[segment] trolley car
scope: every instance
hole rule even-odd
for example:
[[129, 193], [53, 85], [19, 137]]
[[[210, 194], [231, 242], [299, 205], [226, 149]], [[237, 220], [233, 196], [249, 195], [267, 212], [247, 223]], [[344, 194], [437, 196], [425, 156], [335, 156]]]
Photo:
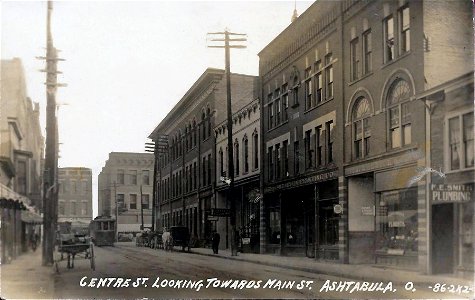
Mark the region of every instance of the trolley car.
[[108, 216], [99, 216], [92, 220], [89, 226], [91, 238], [93, 243], [97, 246], [113, 246], [115, 241], [115, 232], [116, 220]]

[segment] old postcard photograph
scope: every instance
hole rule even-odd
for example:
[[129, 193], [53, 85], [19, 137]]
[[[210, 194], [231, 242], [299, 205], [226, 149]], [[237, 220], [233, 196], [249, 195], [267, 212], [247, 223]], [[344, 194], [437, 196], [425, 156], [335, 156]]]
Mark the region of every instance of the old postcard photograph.
[[1, 1], [0, 6], [0, 299], [474, 299], [474, 200], [475, 172], [474, 125], [474, 42], [473, 1], [464, 0], [174, 1]]

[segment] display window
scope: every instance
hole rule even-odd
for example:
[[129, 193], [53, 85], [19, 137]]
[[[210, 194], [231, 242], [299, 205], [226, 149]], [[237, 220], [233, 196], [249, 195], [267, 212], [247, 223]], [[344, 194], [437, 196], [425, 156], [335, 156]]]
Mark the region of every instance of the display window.
[[376, 253], [384, 255], [403, 256], [413, 256], [417, 255], [418, 243], [417, 197], [417, 188], [410, 188], [410, 189], [386, 192], [381, 193], [377, 205], [376, 227], [377, 231]]

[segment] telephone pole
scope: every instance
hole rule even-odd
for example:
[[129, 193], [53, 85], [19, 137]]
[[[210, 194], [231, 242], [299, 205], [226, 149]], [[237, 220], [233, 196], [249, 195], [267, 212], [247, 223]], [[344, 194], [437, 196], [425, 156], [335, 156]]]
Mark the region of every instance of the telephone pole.
[[57, 70], [57, 61], [64, 61], [57, 56], [58, 51], [53, 45], [51, 30], [51, 15], [53, 7], [51, 1], [47, 1], [47, 40], [46, 57], [38, 57], [36, 58], [46, 60], [46, 69], [41, 71], [46, 73], [46, 94], [47, 98], [46, 117], [46, 140], [45, 159], [44, 184], [43, 205], [44, 211], [43, 220], [44, 228], [43, 232], [42, 265], [52, 265], [55, 239], [55, 234], [57, 226], [58, 192], [57, 170], [58, 166], [58, 131], [56, 111], [56, 95], [57, 87], [66, 86], [57, 82], [57, 74], [62, 73]]
[[208, 33], [208, 35], [215, 36], [224, 36], [224, 38], [211, 38], [211, 41], [216, 42], [224, 42], [224, 46], [213, 45], [207, 46], [210, 48], [225, 48], [225, 73], [226, 79], [227, 101], [227, 127], [228, 133], [227, 137], [228, 151], [228, 169], [230, 182], [228, 192], [228, 199], [230, 202], [230, 210], [231, 240], [231, 250], [232, 256], [237, 256], [237, 239], [238, 235], [236, 231], [236, 207], [234, 195], [234, 171], [233, 154], [232, 131], [232, 119], [231, 96], [230, 64], [230, 48], [236, 48], [241, 49], [247, 47], [244, 45], [231, 45], [230, 42], [243, 42], [247, 41], [246, 34], [228, 32], [227, 28], [224, 32], [220, 32]]

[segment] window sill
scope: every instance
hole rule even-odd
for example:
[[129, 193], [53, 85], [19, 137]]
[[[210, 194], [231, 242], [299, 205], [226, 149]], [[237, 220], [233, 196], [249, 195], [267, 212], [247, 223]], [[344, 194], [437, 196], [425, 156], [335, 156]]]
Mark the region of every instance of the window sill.
[[381, 69], [383, 69], [390, 65], [391, 65], [399, 61], [408, 56], [412, 53], [411, 50], [410, 50], [392, 60], [384, 63], [381, 67]]
[[372, 74], [373, 76], [373, 71], [370, 72], [363, 75], [363, 76], [348, 83], [348, 86], [351, 86], [371, 76]]

